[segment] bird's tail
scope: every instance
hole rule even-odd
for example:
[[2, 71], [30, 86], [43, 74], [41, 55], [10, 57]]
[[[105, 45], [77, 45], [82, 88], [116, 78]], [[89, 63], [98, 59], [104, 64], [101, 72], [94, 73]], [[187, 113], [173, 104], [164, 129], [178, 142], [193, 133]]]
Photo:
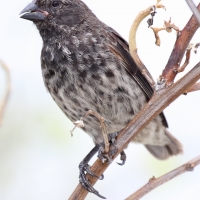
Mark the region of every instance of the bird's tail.
[[169, 139], [169, 143], [164, 146], [145, 145], [145, 146], [149, 151], [149, 152], [157, 158], [161, 160], [167, 159], [168, 157], [179, 154], [183, 152], [182, 145], [170, 132], [166, 129], [165, 133], [166, 135]]

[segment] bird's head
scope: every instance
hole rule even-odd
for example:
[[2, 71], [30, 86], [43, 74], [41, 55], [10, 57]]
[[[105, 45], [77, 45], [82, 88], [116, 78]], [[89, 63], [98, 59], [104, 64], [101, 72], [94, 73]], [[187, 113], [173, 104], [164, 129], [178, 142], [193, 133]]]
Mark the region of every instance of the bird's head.
[[40, 27], [42, 28], [47, 27], [51, 25], [64, 26], [71, 28], [78, 25], [79, 24], [87, 18], [87, 12], [88, 8], [87, 7], [82, 1], [78, 0], [34, 0], [29, 4], [21, 11], [20, 15], [21, 18], [26, 19], [32, 21], [36, 24], [38, 28]]

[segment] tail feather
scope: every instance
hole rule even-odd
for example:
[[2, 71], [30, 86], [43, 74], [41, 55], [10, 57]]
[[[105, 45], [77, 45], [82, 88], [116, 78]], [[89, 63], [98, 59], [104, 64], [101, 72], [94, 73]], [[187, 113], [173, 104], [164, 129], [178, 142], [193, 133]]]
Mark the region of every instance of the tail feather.
[[175, 137], [171, 135], [167, 129], [166, 129], [165, 133], [166, 135], [169, 139], [169, 143], [164, 146], [145, 145], [145, 146], [149, 151], [152, 154], [157, 158], [161, 160], [167, 159], [169, 157], [175, 155], [177, 155], [183, 152], [182, 145]]

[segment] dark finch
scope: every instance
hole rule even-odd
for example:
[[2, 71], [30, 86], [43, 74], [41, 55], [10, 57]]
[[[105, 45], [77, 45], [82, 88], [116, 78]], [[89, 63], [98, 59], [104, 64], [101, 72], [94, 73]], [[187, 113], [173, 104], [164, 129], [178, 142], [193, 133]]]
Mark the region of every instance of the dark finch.
[[[37, 0], [29, 4], [21, 13], [21, 18], [32, 20], [38, 29], [43, 40], [43, 45], [41, 57], [41, 61], [42, 73], [45, 85], [53, 98], [58, 105], [71, 121], [76, 121], [89, 110], [93, 110], [102, 116], [105, 120], [108, 133], [116, 133], [123, 129], [127, 124], [142, 108], [146, 104], [153, 94], [153, 90], [150, 85], [141, 73], [129, 53], [129, 48], [127, 42], [114, 30], [100, 21], [82, 1], [78, 0], [62, 0], [58, 1], [48, 0]], [[176, 155], [182, 152], [182, 147], [178, 140], [171, 135], [167, 129], [167, 123], [163, 113], [160, 113], [134, 140], [134, 142], [141, 142], [157, 159], [166, 159], [172, 155]], [[83, 128], [92, 138], [96, 146], [80, 164], [80, 181], [83, 187], [101, 197], [103, 197], [90, 185], [85, 176], [85, 172], [90, 173], [88, 162], [91, 157], [98, 149], [103, 140], [99, 122], [96, 118], [90, 116], [84, 119], [85, 128]]]

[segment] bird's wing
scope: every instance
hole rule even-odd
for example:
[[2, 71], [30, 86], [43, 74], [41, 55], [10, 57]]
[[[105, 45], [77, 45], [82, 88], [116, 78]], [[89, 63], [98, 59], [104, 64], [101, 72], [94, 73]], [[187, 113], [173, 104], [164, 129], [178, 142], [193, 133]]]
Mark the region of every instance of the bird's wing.
[[[129, 47], [127, 42], [116, 32], [112, 29], [110, 28], [109, 32], [108, 33], [110, 43], [109, 44], [110, 49], [114, 52], [116, 56], [120, 57], [126, 64], [124, 66], [133, 79], [135, 80], [144, 92], [146, 96], [147, 100], [149, 100], [152, 96], [154, 92], [153, 89], [149, 83], [138, 68], [135, 62], [131, 56], [129, 52]], [[168, 123], [163, 113], [163, 111], [160, 115], [162, 119], [163, 125], [166, 127], [168, 127]]]

